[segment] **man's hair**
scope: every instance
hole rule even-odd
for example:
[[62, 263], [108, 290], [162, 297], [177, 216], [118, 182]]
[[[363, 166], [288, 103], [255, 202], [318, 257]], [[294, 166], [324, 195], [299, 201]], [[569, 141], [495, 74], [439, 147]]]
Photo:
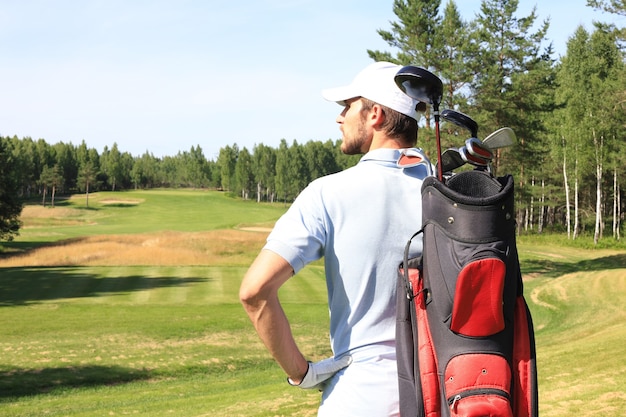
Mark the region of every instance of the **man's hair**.
[[362, 103], [362, 114], [372, 109], [375, 104], [380, 105], [385, 115], [385, 119], [381, 127], [384, 132], [390, 137], [401, 142], [404, 147], [413, 147], [417, 144], [418, 124], [416, 120], [397, 111], [368, 99], [361, 97]]

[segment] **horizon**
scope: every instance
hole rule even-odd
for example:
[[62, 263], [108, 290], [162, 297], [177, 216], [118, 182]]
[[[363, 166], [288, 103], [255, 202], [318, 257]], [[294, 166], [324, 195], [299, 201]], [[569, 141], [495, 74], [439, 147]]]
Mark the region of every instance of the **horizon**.
[[[117, 0], [104, 3], [92, 0], [78, 3], [66, 0], [50, 3], [43, 0], [28, 0], [0, 7], [0, 47], [5, 63], [0, 70], [0, 87], [4, 98], [0, 105], [0, 136], [43, 139], [50, 144], [62, 142], [79, 146], [82, 142], [101, 153], [116, 142], [120, 151], [139, 157], [147, 151], [156, 157], [173, 156], [199, 145], [208, 160], [216, 160], [220, 148], [236, 144], [249, 150], [257, 143], [277, 148], [281, 140], [301, 143], [342, 139], [334, 119], [342, 108], [321, 98], [321, 89], [348, 84], [356, 73], [373, 61], [367, 56], [366, 49], [393, 51], [377, 33], [378, 29], [388, 30], [397, 18], [392, 10], [393, 2], [373, 2], [366, 7], [360, 1], [266, 0], [259, 2], [249, 1], [217, 6], [194, 0], [183, 5], [160, 2], [147, 5]], [[574, 2], [561, 0], [537, 5], [537, 24], [550, 17], [551, 22], [547, 37], [552, 42], [557, 59], [565, 53], [567, 40], [581, 23], [589, 31], [593, 20], [624, 23], [623, 17], [595, 11], [582, 0]], [[480, 7], [480, 0], [456, 1], [463, 20], [472, 20]], [[535, 2], [521, 1], [515, 17], [528, 16]]]

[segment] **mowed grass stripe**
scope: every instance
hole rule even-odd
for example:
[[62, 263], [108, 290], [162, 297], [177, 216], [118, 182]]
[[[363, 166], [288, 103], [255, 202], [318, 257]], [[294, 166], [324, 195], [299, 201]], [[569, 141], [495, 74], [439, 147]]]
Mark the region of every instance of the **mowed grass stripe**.
[[136, 266], [134, 267], [82, 267], [60, 268], [15, 268], [3, 269], [0, 278], [0, 304], [13, 305], [61, 301], [75, 303], [120, 304], [142, 304], [146, 303], [175, 304], [195, 303], [200, 304], [238, 303], [238, 289], [246, 267], [162, 267]]
[[[147, 416], [174, 415], [187, 416], [314, 415], [320, 393], [294, 390], [285, 399], [285, 382], [283, 373], [265, 350], [238, 300], [238, 290], [245, 271], [262, 245], [265, 233], [219, 233], [220, 241], [172, 234], [159, 235], [155, 230], [201, 230], [222, 225], [269, 226], [287, 208], [238, 202], [216, 193], [217, 204], [210, 203], [197, 193], [158, 193], [155, 200], [151, 194], [139, 193], [144, 200], [134, 205], [116, 203], [110, 206], [91, 199], [94, 209], [73, 211], [82, 221], [63, 226], [63, 218], [53, 219], [55, 233], [49, 233], [50, 225], [41, 222], [20, 238], [26, 243], [31, 236], [36, 242], [22, 247], [35, 247], [43, 241], [40, 236], [68, 237], [107, 233], [151, 234], [132, 239], [114, 238], [124, 248], [132, 241], [139, 248], [148, 243], [194, 248], [198, 253], [214, 248], [213, 252], [224, 253], [219, 265], [190, 266], [169, 257], [170, 265], [154, 266], [142, 259], [142, 265], [129, 264], [128, 252], [109, 251], [114, 258], [125, 255], [124, 264], [118, 266], [100, 255], [96, 258], [87, 250], [77, 258], [81, 247], [61, 245], [71, 259], [84, 259], [101, 265], [19, 267], [3, 269], [0, 278], [2, 309], [0, 351], [7, 355], [0, 355], [0, 407], [3, 415], [14, 416], [34, 415], [67, 416], [119, 415], [128, 414]], [[324, 282], [318, 271], [311, 273], [306, 270], [294, 277], [282, 292], [289, 315], [297, 324], [295, 332], [309, 358], [321, 358], [330, 355], [328, 344], [328, 317]], [[98, 244], [110, 244], [106, 237], [88, 243], [101, 254]], [[139, 197], [133, 193], [122, 193], [116, 199]], [[49, 259], [54, 262], [60, 258], [52, 253]]]
[[[100, 194], [90, 199], [90, 209], [84, 210], [84, 195], [72, 199], [59, 211], [48, 209], [32, 210], [22, 236], [5, 246], [14, 252], [40, 247], [50, 253], [31, 251], [24, 258], [7, 256], [0, 272], [0, 412], [4, 416], [84, 416], [125, 415], [150, 416], [315, 416], [320, 393], [288, 388], [284, 374], [264, 348], [238, 301], [238, 289], [244, 273], [262, 246], [267, 229], [286, 207], [237, 201], [219, 193], [200, 191], [140, 191]], [[540, 387], [540, 413], [546, 416], [575, 416], [621, 415], [626, 399], [626, 361], [622, 342], [626, 339], [625, 250], [591, 250], [563, 244], [560, 236], [522, 237], [519, 248], [526, 293], [536, 325]], [[292, 325], [296, 340], [308, 359], [319, 360], [329, 356], [327, 299], [322, 262], [314, 262], [281, 287], [281, 302]], [[260, 232], [213, 228], [234, 226], [261, 226]], [[80, 238], [56, 243], [51, 242], [70, 237]]]
[[323, 304], [327, 303], [327, 292], [323, 266], [315, 265], [311, 265], [301, 271], [286, 282], [280, 290], [281, 301], [285, 304], [291, 303], [300, 305], [311, 304]]
[[620, 415], [626, 400], [626, 361], [618, 352], [622, 353], [626, 334], [626, 269], [619, 268], [611, 270], [587, 271], [567, 274], [555, 279], [542, 279], [533, 291], [533, 297], [541, 303], [532, 307], [543, 326], [537, 332], [541, 411], [543, 416], [589, 415], [588, 410], [596, 410], [597, 415]]
[[[15, 268], [4, 269], [0, 281], [0, 287], [3, 291], [0, 300], [8, 304], [25, 304], [41, 302], [60, 302], [111, 304], [143, 304], [147, 303], [166, 304], [209, 304], [238, 303], [238, 290], [247, 267], [172, 266], [162, 267], [140, 266], [125, 266], [121, 267]], [[282, 290], [284, 303], [325, 303], [327, 298], [322, 266], [311, 266], [290, 279]]]
[[237, 291], [246, 268], [240, 267], [199, 267], [193, 266], [157, 267], [139, 266], [118, 268], [110, 267], [104, 268], [108, 278], [123, 282], [129, 280], [132, 284], [125, 292], [114, 294], [108, 300], [105, 296], [97, 302], [114, 303], [177, 305], [193, 304], [202, 305], [208, 305], [230, 303], [238, 303]]

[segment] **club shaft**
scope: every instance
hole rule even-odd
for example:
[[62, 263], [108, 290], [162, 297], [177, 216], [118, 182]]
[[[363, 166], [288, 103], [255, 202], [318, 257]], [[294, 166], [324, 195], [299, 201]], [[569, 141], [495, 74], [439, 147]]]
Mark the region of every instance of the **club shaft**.
[[[437, 153], [438, 161], [440, 162], [442, 159], [442, 154], [440, 136], [440, 119], [438, 110], [434, 110], [435, 130]], [[439, 181], [443, 181], [443, 169], [442, 164], [438, 162], [437, 166], [438, 174], [437, 172]]]

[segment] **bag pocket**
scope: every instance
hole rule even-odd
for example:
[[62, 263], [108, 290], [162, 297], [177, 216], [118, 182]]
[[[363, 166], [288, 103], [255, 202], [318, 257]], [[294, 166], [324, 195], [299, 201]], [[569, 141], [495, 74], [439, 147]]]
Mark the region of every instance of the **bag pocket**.
[[511, 369], [505, 358], [498, 355], [478, 353], [480, 354], [465, 354], [454, 357], [449, 363], [444, 374], [445, 378], [444, 382], [446, 397], [450, 410], [450, 417], [513, 417], [510, 388], [511, 380]]
[[486, 258], [470, 262], [462, 268], [457, 278], [450, 324], [450, 329], [455, 333], [471, 337], [485, 337], [493, 335], [503, 330], [505, 326], [503, 303], [503, 294], [506, 271], [506, 264], [500, 258]]

